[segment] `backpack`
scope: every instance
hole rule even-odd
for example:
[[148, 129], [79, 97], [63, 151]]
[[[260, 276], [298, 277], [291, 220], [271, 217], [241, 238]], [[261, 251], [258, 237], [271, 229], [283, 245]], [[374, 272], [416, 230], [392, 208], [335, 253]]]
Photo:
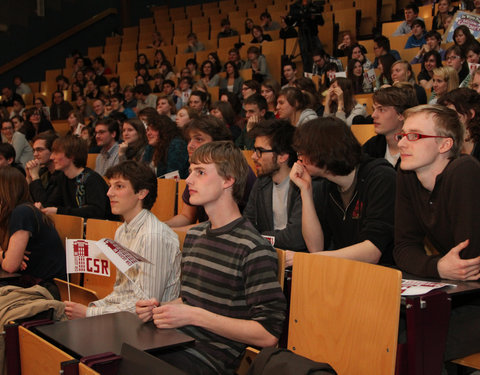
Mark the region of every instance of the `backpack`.
[[316, 362], [294, 353], [289, 350], [281, 348], [264, 348], [257, 356], [253, 362], [247, 375], [288, 375], [292, 374], [297, 375], [328, 375], [337, 374], [335, 370], [327, 363]]

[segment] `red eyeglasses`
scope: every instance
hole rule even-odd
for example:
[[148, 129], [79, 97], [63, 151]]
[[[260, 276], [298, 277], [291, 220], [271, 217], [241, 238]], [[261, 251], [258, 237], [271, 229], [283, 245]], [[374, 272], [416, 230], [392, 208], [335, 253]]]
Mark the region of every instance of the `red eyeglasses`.
[[406, 137], [408, 141], [416, 141], [423, 138], [450, 138], [452, 137], [444, 136], [430, 135], [426, 135], [418, 133], [411, 132], [409, 133], [399, 133], [395, 134], [395, 139], [397, 142]]

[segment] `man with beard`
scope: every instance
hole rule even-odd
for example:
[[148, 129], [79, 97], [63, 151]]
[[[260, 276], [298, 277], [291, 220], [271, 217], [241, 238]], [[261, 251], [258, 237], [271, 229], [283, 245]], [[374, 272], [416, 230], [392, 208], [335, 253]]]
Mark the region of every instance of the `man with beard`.
[[[252, 130], [253, 137], [255, 141], [252, 157], [257, 169], [257, 179], [250, 194], [248, 202], [243, 214], [262, 235], [274, 237], [274, 247], [298, 251], [306, 251], [306, 246], [302, 236], [302, 204], [299, 189], [290, 180], [289, 176], [291, 168], [296, 159], [296, 154], [292, 146], [295, 129], [289, 122], [281, 120], [269, 120], [258, 123]], [[287, 264], [291, 265], [294, 253], [290, 250], [287, 254]]]

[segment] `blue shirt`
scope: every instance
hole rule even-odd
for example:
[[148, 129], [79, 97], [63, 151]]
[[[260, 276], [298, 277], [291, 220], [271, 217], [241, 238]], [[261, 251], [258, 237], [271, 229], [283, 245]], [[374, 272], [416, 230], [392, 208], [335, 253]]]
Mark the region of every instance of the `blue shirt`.
[[414, 36], [413, 35], [408, 38], [406, 44], [404, 48], [407, 49], [411, 48], [420, 47], [426, 43], [425, 36], [425, 34], [424, 33], [420, 39], [418, 39]]

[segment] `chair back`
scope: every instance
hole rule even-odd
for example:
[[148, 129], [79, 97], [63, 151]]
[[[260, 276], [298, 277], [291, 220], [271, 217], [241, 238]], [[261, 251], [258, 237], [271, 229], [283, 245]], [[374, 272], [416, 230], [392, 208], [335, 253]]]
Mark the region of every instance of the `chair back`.
[[[88, 289], [72, 283], [70, 283], [70, 300], [81, 304], [86, 305], [99, 299], [95, 291]], [[54, 280], [60, 294], [61, 301], [69, 301], [69, 296], [68, 287], [69, 283], [63, 280], [55, 278]]]
[[151, 212], [162, 222], [166, 221], [174, 216], [175, 210], [176, 188], [177, 181], [173, 179], [158, 179], [157, 192], [157, 199], [152, 208], [151, 207]]
[[355, 124], [351, 126], [351, 130], [354, 135], [361, 145], [362, 145], [367, 142], [370, 138], [376, 135], [374, 125], [372, 124]]
[[299, 253], [294, 254], [288, 342], [288, 348], [298, 354], [316, 361], [329, 363], [339, 375], [348, 374], [364, 375], [377, 374], [387, 375], [394, 374], [396, 357], [400, 305], [401, 271], [376, 265], [327, 256]]

